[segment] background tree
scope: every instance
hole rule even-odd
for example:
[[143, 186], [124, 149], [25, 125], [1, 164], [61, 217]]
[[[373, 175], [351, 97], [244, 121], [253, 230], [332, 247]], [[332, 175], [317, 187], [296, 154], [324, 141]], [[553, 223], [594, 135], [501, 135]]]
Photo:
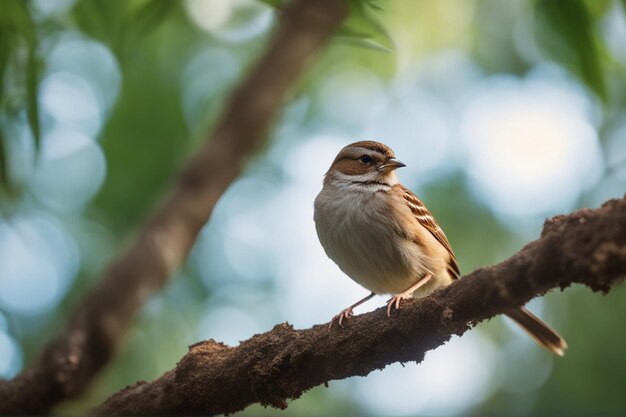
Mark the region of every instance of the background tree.
[[[210, 337], [233, 345], [286, 319], [300, 328], [327, 320], [344, 301], [362, 293], [326, 260], [314, 238], [310, 206], [330, 159], [343, 144], [355, 138], [374, 137], [389, 143], [409, 166], [402, 177], [426, 200], [448, 233], [465, 271], [501, 260], [537, 236], [543, 217], [582, 206], [592, 206], [624, 192], [624, 61], [624, 5], [610, 1], [535, 2], [350, 2], [350, 14], [329, 46], [291, 92], [283, 114], [273, 125], [269, 140], [220, 201], [187, 262], [165, 289], [142, 309], [116, 355], [80, 399], [59, 406], [60, 413], [86, 409], [128, 383], [159, 376], [181, 358], [188, 344]], [[227, 93], [249, 74], [252, 63], [262, 54], [277, 16], [277, 9], [255, 2], [68, 1], [55, 3], [2, 0], [0, 19], [2, 223], [0, 227], [0, 371], [8, 379], [36, 357], [43, 343], [53, 337], [105, 267], [128, 243], [185, 159], [200, 147], [204, 132], [218, 128]], [[366, 378], [332, 383], [330, 389], [314, 389], [289, 407], [285, 413], [442, 413], [514, 410], [521, 412], [578, 411], [615, 413], [623, 410], [621, 357], [626, 337], [614, 330], [624, 309], [619, 289], [603, 300], [578, 290], [547, 297], [541, 315], [560, 329], [572, 347], [564, 360], [555, 361], [496, 320], [432, 353], [421, 366], [394, 367]]]

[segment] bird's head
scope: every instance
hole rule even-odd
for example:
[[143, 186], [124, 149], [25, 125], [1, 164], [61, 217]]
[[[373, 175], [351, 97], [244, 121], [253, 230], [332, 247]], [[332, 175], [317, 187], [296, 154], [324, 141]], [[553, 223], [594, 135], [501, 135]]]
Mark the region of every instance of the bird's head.
[[396, 169], [406, 165], [395, 158], [394, 152], [387, 146], [379, 142], [371, 141], [360, 141], [345, 146], [338, 154], [325, 176], [325, 184], [334, 181], [348, 181], [358, 183], [369, 183], [376, 182], [386, 184], [391, 186], [398, 182], [395, 172]]

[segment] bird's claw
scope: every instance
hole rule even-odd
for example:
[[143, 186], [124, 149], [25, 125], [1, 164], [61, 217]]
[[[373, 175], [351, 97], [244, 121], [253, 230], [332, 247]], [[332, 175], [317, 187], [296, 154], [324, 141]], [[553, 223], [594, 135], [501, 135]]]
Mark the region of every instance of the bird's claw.
[[387, 305], [387, 316], [390, 318], [392, 306], [396, 305], [395, 306], [395, 310], [399, 310], [401, 300], [412, 298], [412, 294], [408, 294], [402, 293], [394, 296], [390, 299], [388, 300]]
[[387, 315], [390, 319], [391, 310], [393, 305], [395, 304], [395, 309], [399, 310], [401, 300], [413, 298], [413, 293], [419, 288], [428, 282], [429, 282], [433, 275], [429, 273], [425, 275], [425, 276], [404, 292], [394, 295], [387, 303]]
[[352, 317], [353, 315], [353, 311], [352, 307], [349, 307], [343, 310], [338, 314], [333, 317], [329, 325], [329, 329], [332, 328], [333, 323], [337, 320], [339, 325], [339, 326], [343, 328], [343, 324], [342, 323], [344, 319], [348, 319]]

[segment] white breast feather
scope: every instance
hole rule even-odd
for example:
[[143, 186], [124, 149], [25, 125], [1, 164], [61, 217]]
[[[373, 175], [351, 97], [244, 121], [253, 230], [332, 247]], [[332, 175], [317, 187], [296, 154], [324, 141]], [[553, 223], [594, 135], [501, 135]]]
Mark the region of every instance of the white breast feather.
[[426, 256], [418, 245], [402, 236], [390, 213], [385, 197], [391, 187], [379, 184], [371, 184], [367, 187], [345, 184], [323, 190], [318, 196], [315, 202], [315, 222], [318, 235], [327, 255], [336, 262], [342, 271], [355, 281], [371, 291], [381, 294], [402, 292], [428, 272]]

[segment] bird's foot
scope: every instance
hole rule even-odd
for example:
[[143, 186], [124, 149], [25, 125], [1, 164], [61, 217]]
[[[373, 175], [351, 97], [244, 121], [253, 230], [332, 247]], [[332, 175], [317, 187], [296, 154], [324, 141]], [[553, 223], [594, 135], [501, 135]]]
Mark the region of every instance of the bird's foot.
[[428, 273], [421, 279], [406, 290], [405, 291], [394, 296], [387, 302], [387, 316], [390, 317], [392, 306], [396, 305], [395, 306], [396, 311], [399, 309], [401, 300], [404, 300], [412, 298], [414, 292], [419, 288], [428, 282], [432, 278], [432, 274]]
[[337, 320], [340, 327], [344, 327], [342, 323], [344, 319], [348, 319], [352, 317], [353, 315], [353, 306], [346, 308], [332, 318], [331, 323], [330, 321], [329, 329], [332, 328], [333, 323]]
[[413, 291], [406, 291], [404, 292], [396, 295], [389, 299], [387, 303], [387, 316], [390, 317], [391, 311], [393, 306], [395, 305], [395, 310], [399, 310], [401, 300], [406, 300], [412, 298]]

